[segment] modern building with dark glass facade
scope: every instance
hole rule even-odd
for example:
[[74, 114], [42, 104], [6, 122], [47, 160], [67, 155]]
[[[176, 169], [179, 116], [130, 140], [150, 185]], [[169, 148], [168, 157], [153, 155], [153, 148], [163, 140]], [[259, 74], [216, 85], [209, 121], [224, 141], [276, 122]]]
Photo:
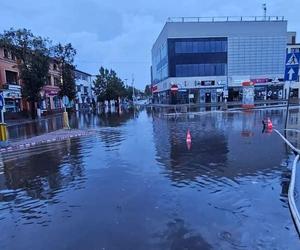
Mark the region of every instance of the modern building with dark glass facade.
[[263, 18], [257, 17], [245, 18], [247, 17], [229, 18], [213, 18], [209, 19], [195, 18], [169, 18], [153, 46], [152, 51], [152, 58], [151, 77], [154, 96], [154, 102], [170, 104], [189, 103], [187, 102], [201, 103], [222, 102], [226, 97], [230, 101], [240, 101], [242, 96], [242, 82], [251, 80], [255, 85], [255, 99], [273, 99], [282, 98], [282, 94], [287, 40], [287, 21], [282, 17], [269, 17]]

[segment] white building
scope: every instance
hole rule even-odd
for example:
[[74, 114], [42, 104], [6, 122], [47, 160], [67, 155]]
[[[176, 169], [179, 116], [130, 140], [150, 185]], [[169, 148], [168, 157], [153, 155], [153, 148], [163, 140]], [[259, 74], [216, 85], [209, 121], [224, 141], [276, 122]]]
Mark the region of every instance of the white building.
[[74, 72], [75, 73], [76, 93], [77, 91], [76, 98], [76, 102], [77, 104], [78, 102], [80, 110], [82, 108], [86, 108], [90, 107], [92, 103], [94, 98], [93, 89], [92, 75], [91, 75], [87, 73], [76, 69]]
[[209, 103], [222, 102], [224, 97], [228, 97], [228, 101], [241, 101], [243, 89], [242, 83], [249, 80], [255, 84], [255, 100], [279, 99], [283, 97], [284, 74], [287, 38], [287, 21], [282, 17], [229, 17], [221, 18], [215, 17], [213, 18], [169, 18], [152, 48], [152, 88], [155, 102], [172, 104], [187, 103], [190, 97], [194, 103]]

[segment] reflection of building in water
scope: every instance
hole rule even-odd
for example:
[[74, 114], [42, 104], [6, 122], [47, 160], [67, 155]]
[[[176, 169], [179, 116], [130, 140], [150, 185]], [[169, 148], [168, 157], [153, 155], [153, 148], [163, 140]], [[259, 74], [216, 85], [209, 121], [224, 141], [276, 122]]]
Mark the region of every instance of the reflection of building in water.
[[[183, 120], [179, 118], [176, 120], [161, 119], [157, 117], [154, 117], [153, 124], [154, 135], [157, 154], [157, 160], [166, 167], [168, 176], [175, 182], [194, 181], [200, 176], [207, 174], [209, 172], [213, 172], [226, 164], [227, 144], [223, 131], [216, 128], [220, 125], [216, 122], [217, 119], [213, 118], [210, 120], [204, 119], [200, 121], [197, 118], [189, 120]], [[190, 129], [192, 138], [192, 143], [190, 151], [187, 149], [186, 140], [186, 133], [188, 129]]]
[[[72, 183], [76, 185], [80, 183], [75, 182], [84, 178], [84, 171], [82, 163], [82, 156], [80, 152], [81, 148], [79, 141], [73, 141], [68, 140], [54, 144], [49, 144], [30, 149], [30, 151], [23, 151], [21, 156], [16, 157], [13, 152], [10, 154], [5, 155], [4, 164], [4, 180], [0, 179], [0, 192], [3, 190], [22, 190], [31, 198], [43, 200], [45, 199], [50, 200], [54, 198], [58, 192], [56, 191], [64, 189]], [[42, 152], [47, 152], [47, 157], [41, 157], [46, 154], [39, 154]], [[67, 165], [65, 162], [67, 157]], [[21, 196], [25, 196], [23, 192]], [[21, 152], [16, 152], [17, 154]]]
[[299, 130], [299, 132], [295, 131], [287, 131], [286, 135], [287, 135], [288, 140], [296, 147], [299, 148], [300, 146], [300, 109], [298, 108], [293, 108], [289, 110], [289, 114], [287, 128], [290, 129], [295, 129]]
[[[193, 119], [189, 119], [181, 117], [169, 119], [154, 116], [153, 121], [153, 127], [157, 158], [158, 162], [165, 167], [166, 176], [170, 178], [173, 182], [182, 183], [185, 181], [197, 181], [200, 185], [208, 179], [217, 179], [221, 178], [238, 179], [243, 176], [254, 175], [260, 175], [264, 172], [269, 172], [280, 167], [283, 158], [285, 158], [285, 153], [280, 139], [276, 135], [262, 134], [262, 119], [267, 116], [274, 118], [275, 124], [282, 124], [283, 120], [283, 112], [268, 113], [264, 110], [246, 114], [241, 112], [237, 113], [214, 113], [203, 116], [197, 116]], [[191, 149], [189, 151], [186, 144], [186, 135], [188, 128], [191, 131], [192, 141]], [[247, 137], [243, 137], [243, 131], [248, 131], [253, 136]]]

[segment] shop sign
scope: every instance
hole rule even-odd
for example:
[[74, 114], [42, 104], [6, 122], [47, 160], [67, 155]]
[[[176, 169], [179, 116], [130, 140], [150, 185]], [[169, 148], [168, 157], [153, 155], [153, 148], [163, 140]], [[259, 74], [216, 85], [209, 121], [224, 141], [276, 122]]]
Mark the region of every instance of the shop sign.
[[172, 84], [171, 87], [171, 91], [178, 91], [178, 86], [176, 84]]
[[251, 79], [250, 81], [254, 83], [255, 84], [259, 84], [268, 83], [269, 81], [269, 79], [267, 78], [263, 78], [259, 79]]
[[153, 93], [157, 92], [158, 88], [158, 86], [156, 85], [152, 85], [152, 93]]
[[201, 85], [204, 86], [211, 86], [215, 84], [215, 81], [201, 81]]
[[54, 96], [58, 95], [59, 89], [59, 87], [53, 86], [46, 86], [43, 88], [45, 95], [50, 96]]

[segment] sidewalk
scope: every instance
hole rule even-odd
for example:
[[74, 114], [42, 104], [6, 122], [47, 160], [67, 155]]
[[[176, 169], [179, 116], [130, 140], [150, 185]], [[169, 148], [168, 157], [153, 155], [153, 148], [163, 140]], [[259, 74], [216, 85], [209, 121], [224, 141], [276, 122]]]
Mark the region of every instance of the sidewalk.
[[43, 117], [34, 119], [30, 118], [18, 119], [13, 119], [7, 120], [4, 122], [8, 125], [6, 126], [9, 127], [13, 126], [26, 124], [30, 123], [34, 123], [36, 122], [48, 120], [53, 118], [56, 117], [62, 116], [62, 113], [55, 113], [57, 114], [50, 115]]
[[10, 142], [2, 142], [0, 145], [0, 152], [7, 152], [11, 151], [24, 149], [35, 146], [41, 144], [49, 143], [51, 142], [64, 140], [70, 138], [85, 136], [91, 135], [95, 134], [95, 131], [91, 130], [69, 129], [60, 129], [55, 131], [36, 136], [26, 139], [21, 139], [16, 141]]

